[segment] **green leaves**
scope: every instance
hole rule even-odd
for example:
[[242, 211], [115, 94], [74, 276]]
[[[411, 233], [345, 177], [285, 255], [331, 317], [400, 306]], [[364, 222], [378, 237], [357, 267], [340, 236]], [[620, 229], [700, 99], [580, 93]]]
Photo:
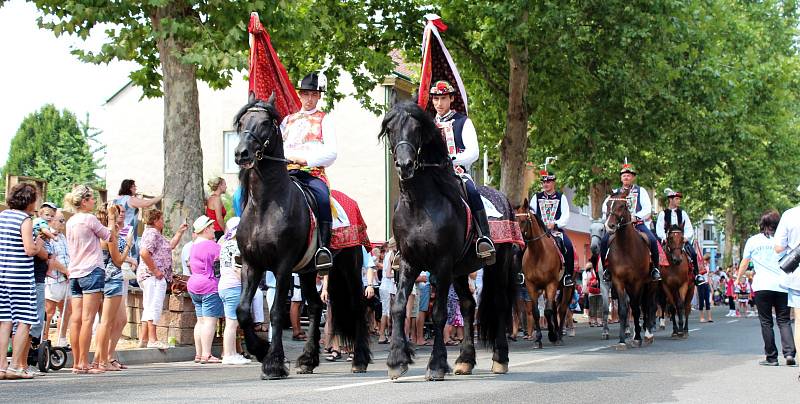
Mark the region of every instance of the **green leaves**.
[[88, 119], [84, 122], [79, 122], [73, 113], [66, 110], [58, 111], [53, 105], [49, 104], [26, 117], [12, 140], [8, 160], [2, 171], [3, 180], [6, 174], [26, 176], [40, 178], [48, 181], [48, 190], [45, 199], [61, 205], [64, 196], [74, 184], [85, 183], [96, 185], [103, 183], [95, 171], [101, 167], [102, 163], [94, 158], [94, 152], [102, 149], [91, 150], [91, 146], [97, 143], [96, 137], [99, 133], [89, 125]]

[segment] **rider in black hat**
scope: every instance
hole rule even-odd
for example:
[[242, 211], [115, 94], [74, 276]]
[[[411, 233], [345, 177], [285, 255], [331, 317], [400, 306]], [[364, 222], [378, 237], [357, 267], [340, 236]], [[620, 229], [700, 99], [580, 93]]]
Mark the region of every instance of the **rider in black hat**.
[[548, 231], [556, 237], [560, 237], [563, 241], [564, 267], [564, 275], [562, 279], [563, 285], [567, 287], [574, 286], [574, 250], [573, 245], [563, 228], [567, 225], [570, 215], [570, 209], [567, 197], [563, 193], [556, 191], [556, 175], [552, 172], [545, 169], [540, 171], [542, 191], [538, 193], [530, 200], [530, 210], [540, 218], [545, 225]]
[[693, 238], [694, 232], [691, 221], [686, 211], [683, 210], [679, 207], [682, 199], [682, 194], [671, 189], [667, 188], [665, 191], [668, 199], [668, 207], [658, 214], [656, 225], [656, 234], [662, 243], [666, 242], [669, 232], [674, 228], [682, 231], [684, 242], [684, 249], [691, 259], [693, 266], [693, 272], [695, 280], [695, 284], [699, 286], [707, 281], [699, 273], [698, 258], [695, 250], [691, 245], [689, 241]]
[[301, 110], [285, 117], [281, 124], [285, 153], [288, 159], [295, 163], [288, 166], [289, 174], [297, 178], [307, 186], [317, 201], [319, 224], [319, 247], [315, 255], [315, 265], [318, 270], [326, 270], [332, 267], [332, 255], [329, 249], [332, 227], [332, 217], [330, 201], [330, 193], [325, 168], [333, 164], [337, 156], [336, 137], [331, 119], [322, 111], [316, 107], [325, 89], [325, 78], [314, 71], [300, 81], [297, 89], [301, 102]]

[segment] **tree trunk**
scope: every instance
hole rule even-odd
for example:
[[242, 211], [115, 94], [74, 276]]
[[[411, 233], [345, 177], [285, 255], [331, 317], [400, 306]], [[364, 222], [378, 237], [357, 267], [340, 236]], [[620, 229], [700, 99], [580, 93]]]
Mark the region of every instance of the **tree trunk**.
[[590, 189], [591, 207], [591, 216], [593, 220], [602, 219], [602, 205], [606, 197], [609, 193], [610, 189], [610, 185], [608, 180], [604, 180], [594, 184], [593, 183]]
[[[157, 42], [163, 77], [164, 123], [163, 141], [164, 145], [164, 197], [163, 202], [165, 226], [165, 234], [172, 234], [183, 221], [192, 221], [203, 213], [204, 198], [203, 177], [203, 158], [200, 140], [199, 106], [196, 78], [196, 68], [190, 64], [184, 64], [179, 61], [178, 52], [187, 46], [170, 35], [165, 38], [158, 38]], [[182, 1], [176, 1], [156, 10], [152, 18], [154, 30], [159, 33], [161, 18], [178, 18], [194, 11]], [[189, 241], [191, 232], [186, 231], [183, 241]]]
[[735, 228], [735, 217], [732, 206], [729, 203], [725, 208], [725, 219], [724, 231], [725, 237], [723, 251], [723, 262], [726, 267], [733, 262], [733, 255], [732, 255], [734, 243], [733, 244]]
[[[526, 45], [518, 46], [508, 43], [507, 48], [509, 59], [509, 93], [506, 130], [500, 146], [501, 158], [501, 190], [509, 199], [514, 207], [522, 204], [527, 192], [524, 185], [525, 163], [527, 159], [527, 126], [529, 114], [525, 98], [528, 87], [528, 49]], [[527, 21], [527, 11], [522, 18]]]

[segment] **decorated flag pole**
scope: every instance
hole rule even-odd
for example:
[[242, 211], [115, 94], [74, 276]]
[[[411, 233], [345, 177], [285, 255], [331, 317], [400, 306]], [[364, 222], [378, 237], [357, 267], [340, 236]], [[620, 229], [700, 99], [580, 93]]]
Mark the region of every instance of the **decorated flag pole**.
[[422, 62], [420, 76], [420, 83], [418, 95], [418, 105], [423, 109], [435, 115], [435, 110], [430, 99], [429, 89], [433, 80], [445, 80], [454, 85], [456, 90], [451, 108], [468, 116], [468, 100], [465, 87], [453, 60], [442, 39], [440, 33], [446, 31], [447, 27], [438, 15], [429, 14], [425, 16], [427, 21], [423, 32], [422, 45]]
[[285, 69], [272, 46], [269, 34], [261, 23], [257, 12], [252, 12], [248, 26], [250, 48], [249, 71], [249, 84], [248, 95], [253, 94], [257, 99], [266, 100], [274, 93], [275, 97], [275, 105], [281, 116], [286, 116], [300, 110], [301, 104], [299, 97], [292, 84]]

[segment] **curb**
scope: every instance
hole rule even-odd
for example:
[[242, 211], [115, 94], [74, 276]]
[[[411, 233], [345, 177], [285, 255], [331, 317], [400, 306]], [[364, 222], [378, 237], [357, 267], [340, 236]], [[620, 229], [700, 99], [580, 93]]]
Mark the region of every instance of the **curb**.
[[[116, 352], [119, 361], [127, 365], [138, 365], [158, 363], [184, 362], [193, 360], [195, 356], [195, 346], [180, 346], [163, 350], [152, 348], [138, 348], [126, 350], [121, 350]], [[221, 346], [215, 345], [212, 348], [212, 354], [218, 356], [221, 352]], [[65, 367], [68, 368], [72, 367], [73, 359], [72, 352], [71, 351]], [[89, 352], [89, 360], [92, 361], [94, 357], [94, 352]]]

